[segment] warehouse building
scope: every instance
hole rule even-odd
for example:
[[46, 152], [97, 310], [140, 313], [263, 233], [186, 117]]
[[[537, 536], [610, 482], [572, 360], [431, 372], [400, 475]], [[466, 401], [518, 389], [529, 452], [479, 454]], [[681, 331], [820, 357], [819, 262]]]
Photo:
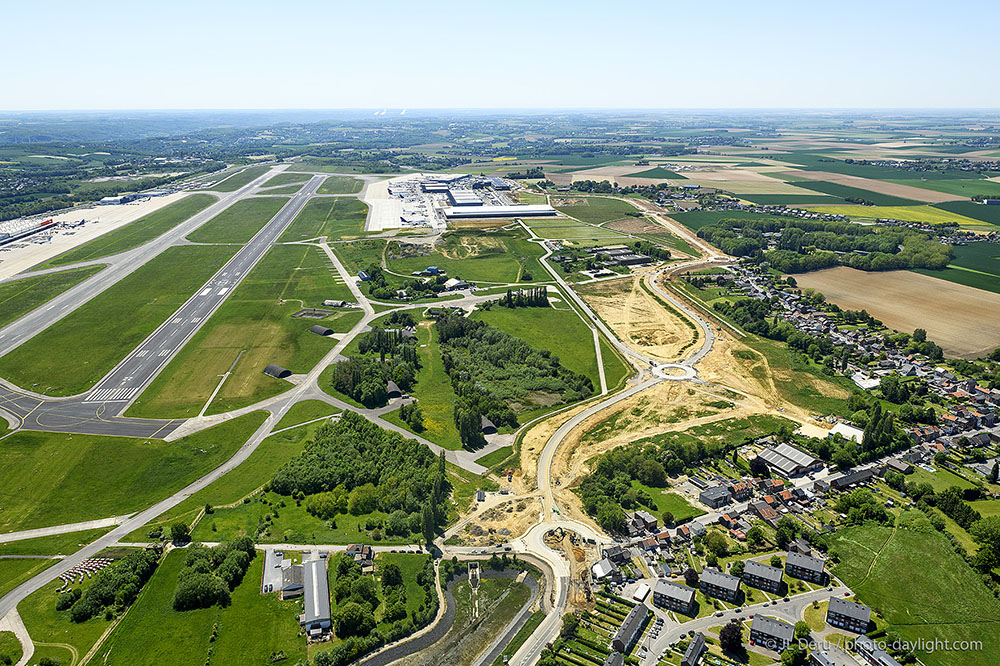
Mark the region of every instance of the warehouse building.
[[448, 197], [453, 206], [479, 206], [483, 205], [482, 199], [472, 190], [464, 189], [448, 189]]
[[443, 212], [446, 218], [451, 219], [490, 218], [507, 218], [553, 216], [557, 214], [555, 209], [548, 205], [538, 204], [524, 204], [507, 206], [491, 205], [459, 206], [444, 208]]
[[790, 477], [821, 469], [823, 465], [822, 461], [797, 448], [785, 443], [781, 443], [766, 448], [757, 456], [764, 461], [772, 472], [776, 472], [786, 477]]
[[326, 635], [331, 630], [331, 618], [330, 597], [325, 560], [318, 559], [303, 563], [304, 577], [304, 612], [300, 617], [300, 624], [304, 629], [308, 637], [312, 640], [318, 639]]

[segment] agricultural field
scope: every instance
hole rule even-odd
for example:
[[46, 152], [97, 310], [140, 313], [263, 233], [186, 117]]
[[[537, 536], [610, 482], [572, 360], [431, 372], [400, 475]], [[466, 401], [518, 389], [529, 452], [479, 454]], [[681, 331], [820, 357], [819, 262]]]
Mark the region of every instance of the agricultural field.
[[948, 267], [942, 270], [914, 269], [914, 272], [962, 285], [1000, 293], [1000, 244], [980, 242], [954, 246], [954, 259]]
[[629, 177], [636, 178], [665, 179], [685, 179], [685, 176], [682, 175], [662, 167], [659, 166], [637, 172], [628, 174]]
[[990, 180], [978, 179], [936, 180], [898, 179], [891, 182], [930, 190], [967, 198], [979, 195], [992, 196], [1000, 196], [1000, 182]]
[[[835, 533], [831, 545], [837, 552], [841, 562], [832, 569], [857, 595], [861, 602], [880, 610], [891, 630], [907, 641], [961, 640], [982, 640], [983, 650], [918, 652], [917, 656], [928, 666], [987, 666], [1000, 648], [1000, 633], [985, 628], [1000, 618], [1000, 603], [985, 586], [979, 577], [940, 534], [869, 525], [842, 529]], [[904, 591], [898, 586], [901, 580], [907, 581]]]
[[[263, 422], [265, 414], [258, 411], [169, 443], [161, 440], [21, 431], [4, 439], [4, 466], [0, 467], [0, 501], [5, 509], [0, 514], [0, 530], [7, 532], [59, 525], [120, 515], [146, 508], [217, 467], [232, 456]], [[31, 470], [30, 478], [25, 477], [24, 470]], [[74, 542], [79, 535], [67, 537]], [[110, 458], [117, 464], [108, 465]]]
[[637, 213], [637, 209], [629, 203], [614, 198], [579, 196], [576, 197], [552, 198], [552, 205], [558, 210], [564, 214], [589, 224], [600, 224], [623, 218]]
[[[979, 204], [971, 201], [956, 201], [954, 202], [946, 202], [934, 205], [934, 207], [956, 214], [976, 219], [995, 226], [1000, 226], [1000, 206]], [[1000, 187], [1000, 183], [996, 184]]]
[[328, 176], [317, 190], [317, 194], [354, 194], [359, 192], [363, 189], [364, 182], [359, 179], [346, 176]]
[[796, 181], [795, 186], [836, 197], [845, 201], [849, 198], [865, 200], [877, 206], [906, 206], [917, 205], [922, 202], [834, 182], [824, 181], [810, 181]]
[[877, 273], [863, 272], [844, 266], [795, 276], [800, 288], [812, 288], [824, 294], [828, 300], [846, 309], [860, 310], [864, 309], [891, 328], [909, 333], [919, 327], [927, 330], [929, 338], [941, 346], [948, 357], [977, 358], [1000, 345], [1000, 330], [981, 313], [995, 311], [1000, 305], [1000, 294], [937, 279], [911, 271], [897, 271]]
[[261, 197], [255, 198], [241, 199], [201, 226], [186, 237], [189, 241], [200, 243], [246, 243], [270, 221], [289, 200], [283, 197]]
[[238, 248], [231, 246], [179, 246], [170, 248], [53, 325], [0, 359], [0, 375], [17, 385], [52, 395], [75, 395], [90, 388], [127, 354], [173, 313], [235, 253]]
[[931, 224], [954, 224], [964, 227], [974, 228], [984, 224], [979, 220], [930, 206], [849, 206], [811, 206], [810, 210], [821, 213], [850, 216], [851, 218], [878, 219], [884, 218]]
[[357, 322], [361, 311], [347, 310], [321, 320], [291, 317], [304, 307], [322, 306], [323, 299], [352, 299], [350, 293], [323, 252], [312, 246], [280, 245], [271, 248], [229, 297], [140, 396], [127, 413], [134, 416], [177, 417], [195, 416], [206, 403], [220, 382], [220, 375], [231, 372], [209, 408], [209, 413], [218, 413], [245, 406], [289, 389], [291, 384], [262, 374], [269, 363], [276, 363], [299, 373], [308, 372], [337, 342], [314, 334], [309, 329], [313, 324], [320, 323], [337, 331], [346, 332]]
[[212, 186], [202, 189], [208, 189], [219, 192], [233, 192], [247, 185], [260, 176], [269, 171], [270, 167], [266, 166], [251, 166], [237, 173], [230, 176]]
[[280, 238], [278, 242], [290, 242], [307, 240], [325, 236], [330, 240], [360, 237], [368, 212], [367, 205], [354, 197], [332, 197], [330, 198], [312, 198], [303, 208]]
[[139, 246], [165, 233], [208, 207], [217, 201], [215, 196], [208, 194], [193, 194], [75, 248], [57, 256], [38, 267], [45, 268], [66, 265], [113, 255]]
[[55, 273], [22, 279], [0, 284], [0, 328], [18, 319], [101, 270], [103, 266], [89, 266]]

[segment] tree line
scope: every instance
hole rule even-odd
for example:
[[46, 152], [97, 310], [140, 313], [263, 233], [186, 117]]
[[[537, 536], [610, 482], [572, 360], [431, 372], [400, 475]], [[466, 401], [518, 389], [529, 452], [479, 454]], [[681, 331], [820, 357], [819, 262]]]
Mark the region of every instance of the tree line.
[[108, 620], [120, 614], [134, 602], [139, 592], [155, 571], [162, 552], [157, 547], [145, 550], [134, 551], [121, 560], [98, 572], [90, 586], [82, 594], [78, 588], [72, 588], [60, 594], [56, 600], [56, 610], [69, 610], [71, 621], [80, 623], [103, 614]]
[[209, 547], [196, 543], [187, 547], [184, 566], [178, 575], [173, 602], [174, 609], [180, 611], [211, 607], [215, 605], [226, 606], [230, 603], [231, 592], [242, 580], [255, 556], [254, 542], [249, 536], [242, 536], [214, 547]]

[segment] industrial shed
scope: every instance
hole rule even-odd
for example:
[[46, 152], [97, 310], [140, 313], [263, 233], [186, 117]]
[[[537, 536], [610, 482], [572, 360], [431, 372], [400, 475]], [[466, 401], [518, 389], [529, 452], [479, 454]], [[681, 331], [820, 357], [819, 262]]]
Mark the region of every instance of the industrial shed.
[[271, 376], [278, 379], [284, 379], [292, 375], [292, 371], [275, 364], [269, 364], [264, 370], [264, 374]]
[[331, 336], [334, 332], [333, 330], [327, 327], [318, 324], [311, 326], [310, 331], [311, 333], [322, 336]]

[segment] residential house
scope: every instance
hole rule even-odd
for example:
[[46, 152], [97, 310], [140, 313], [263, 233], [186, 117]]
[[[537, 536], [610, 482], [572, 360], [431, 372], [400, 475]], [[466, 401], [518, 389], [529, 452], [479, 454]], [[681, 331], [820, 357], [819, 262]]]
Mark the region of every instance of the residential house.
[[613, 649], [623, 653], [628, 653], [632, 648], [639, 637], [647, 620], [649, 611], [644, 604], [637, 604], [631, 610], [622, 624], [612, 637], [611, 646]]
[[757, 613], [754, 617], [751, 627], [750, 640], [751, 645], [759, 645], [778, 652], [782, 651], [791, 644], [794, 637], [794, 628], [792, 624]]
[[723, 573], [719, 570], [715, 568], [705, 568], [702, 572], [700, 577], [699, 586], [700, 590], [708, 597], [714, 597], [735, 603], [740, 593], [740, 578], [729, 574]]
[[723, 486], [718, 486], [709, 488], [700, 493], [699, 500], [704, 504], [712, 508], [719, 508], [731, 502], [732, 496], [727, 488]]
[[866, 633], [869, 629], [871, 617], [871, 609], [864, 605], [846, 600], [836, 596], [830, 596], [826, 619], [827, 623], [832, 626], [860, 634]]
[[746, 501], [751, 497], [753, 488], [752, 484], [748, 482], [736, 482], [729, 485], [728, 489], [733, 498], [737, 501]]
[[753, 587], [777, 594], [781, 591], [783, 576], [782, 568], [772, 567], [752, 559], [745, 561], [743, 578], [743, 582]]
[[681, 660], [681, 666], [696, 666], [705, 648], [705, 636], [700, 632], [696, 632], [692, 638]]
[[653, 594], [653, 601], [654, 605], [690, 615], [693, 609], [696, 591], [692, 588], [670, 581], [660, 579], [655, 583]]
[[866, 636], [859, 636], [854, 642], [854, 648], [863, 661], [871, 666], [900, 666], [900, 663], [879, 647], [877, 643]]
[[820, 584], [825, 582], [825, 573], [823, 560], [795, 552], [789, 551], [786, 556], [785, 573], [793, 577]]

